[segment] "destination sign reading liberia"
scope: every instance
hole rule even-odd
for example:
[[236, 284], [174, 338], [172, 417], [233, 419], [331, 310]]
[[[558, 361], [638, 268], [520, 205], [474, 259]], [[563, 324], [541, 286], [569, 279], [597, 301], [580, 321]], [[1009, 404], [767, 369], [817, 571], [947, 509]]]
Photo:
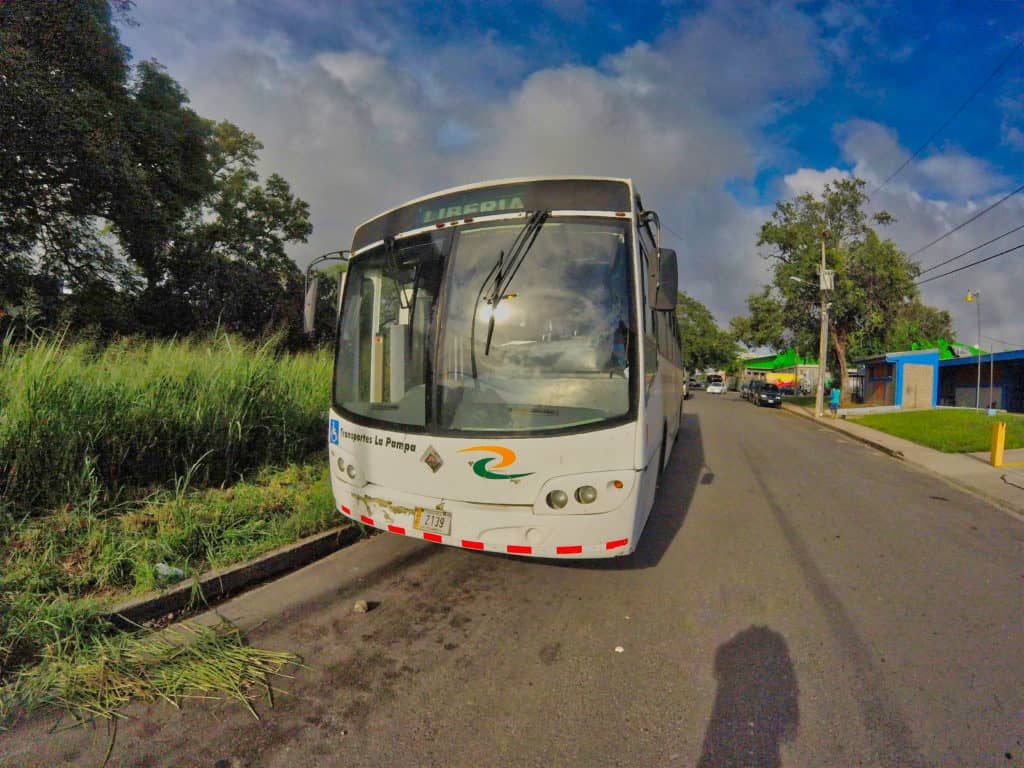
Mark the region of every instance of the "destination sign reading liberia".
[[511, 194], [507, 196], [470, 202], [458, 205], [443, 205], [422, 209], [420, 213], [420, 222], [425, 225], [439, 221], [445, 221], [457, 218], [520, 210], [524, 209], [523, 198], [518, 194]]
[[392, 210], [369, 221], [357, 228], [353, 238], [352, 251], [357, 252], [365, 247], [409, 230], [479, 216], [540, 210], [555, 211], [590, 211], [627, 212], [632, 210], [629, 184], [623, 180], [609, 179], [544, 179], [513, 181], [445, 192]]

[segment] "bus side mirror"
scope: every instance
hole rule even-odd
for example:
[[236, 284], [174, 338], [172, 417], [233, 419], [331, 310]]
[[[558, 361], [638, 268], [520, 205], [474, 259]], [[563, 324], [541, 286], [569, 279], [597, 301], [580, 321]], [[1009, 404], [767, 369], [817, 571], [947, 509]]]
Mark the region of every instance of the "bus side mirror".
[[678, 272], [676, 252], [672, 249], [658, 248], [658, 279], [653, 308], [660, 311], [674, 311], [677, 304], [678, 280]]
[[319, 280], [315, 274], [309, 277], [305, 294], [303, 324], [305, 334], [312, 336], [315, 332], [315, 318], [318, 296]]

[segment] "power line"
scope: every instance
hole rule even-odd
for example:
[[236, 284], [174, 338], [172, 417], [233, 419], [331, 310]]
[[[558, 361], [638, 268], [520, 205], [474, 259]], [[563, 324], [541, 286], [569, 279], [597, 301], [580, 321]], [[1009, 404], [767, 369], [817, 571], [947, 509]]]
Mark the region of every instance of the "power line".
[[1024, 42], [1023, 37], [996, 66], [985, 79], [925, 141], [923, 144], [894, 171], [873, 191], [872, 195], [881, 190], [890, 180], [896, 176], [920, 154], [975, 98], [996, 76], [1005, 66], [1016, 53]]
[[677, 233], [666, 224], [663, 224], [664, 228], [676, 237], [681, 241], [685, 239], [682, 236]]
[[918, 276], [920, 276], [946, 265], [980, 249], [1005, 237], [1024, 228], [1024, 223], [1002, 234], [955, 256], [933, 265], [921, 271]]
[[932, 277], [914, 283], [919, 286], [935, 280], [937, 280], [989, 261], [1014, 251], [1024, 248], [1024, 243], [1018, 245], [989, 256]]
[[1016, 349], [1024, 349], [1024, 344], [1015, 342], [1010, 342], [1006, 340], [988, 336], [983, 335], [982, 338], [991, 341], [998, 342], [1007, 346], [1012, 347]]
[[1024, 185], [1021, 185], [1004, 196], [997, 201], [966, 220], [937, 238], [909, 254], [907, 258], [912, 258], [958, 231], [1000, 205], [1008, 199], [1013, 196], [1024, 190]]

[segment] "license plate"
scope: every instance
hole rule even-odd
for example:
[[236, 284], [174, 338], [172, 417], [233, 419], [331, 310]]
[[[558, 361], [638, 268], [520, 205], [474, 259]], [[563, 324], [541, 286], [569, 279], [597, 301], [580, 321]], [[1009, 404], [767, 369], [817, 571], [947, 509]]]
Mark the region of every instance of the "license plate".
[[414, 528], [421, 531], [431, 532], [444, 535], [449, 535], [451, 527], [451, 514], [447, 512], [435, 510], [426, 510], [418, 508], [415, 513]]

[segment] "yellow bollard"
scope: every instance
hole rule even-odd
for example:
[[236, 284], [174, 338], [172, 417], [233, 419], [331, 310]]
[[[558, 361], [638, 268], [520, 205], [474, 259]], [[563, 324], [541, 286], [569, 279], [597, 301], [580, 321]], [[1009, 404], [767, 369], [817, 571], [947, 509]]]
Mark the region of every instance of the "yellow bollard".
[[998, 467], [1003, 466], [1006, 431], [1006, 422], [993, 422], [990, 462], [991, 466]]

